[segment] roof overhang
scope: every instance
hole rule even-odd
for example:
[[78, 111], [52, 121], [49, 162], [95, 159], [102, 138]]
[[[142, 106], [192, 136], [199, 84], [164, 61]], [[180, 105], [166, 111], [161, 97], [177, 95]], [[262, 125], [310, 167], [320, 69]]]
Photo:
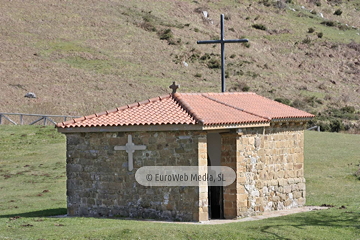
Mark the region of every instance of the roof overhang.
[[198, 131], [219, 130], [230, 129], [245, 128], [268, 127], [270, 126], [270, 122], [264, 122], [260, 123], [254, 123], [232, 124], [206, 125], [194, 124], [177, 124], [155, 125], [139, 125], [115, 126], [93, 127], [75, 127], [61, 128], [57, 128], [58, 132], [65, 133], [63, 134], [69, 133], [73, 133], [96, 132], [135, 132], [158, 131]]
[[282, 123], [286, 122], [290, 123], [291, 122], [295, 122], [299, 123], [301, 122], [305, 123], [313, 119], [313, 117], [306, 117], [300, 118], [301, 117], [297, 118], [277, 118], [271, 119], [271, 123]]

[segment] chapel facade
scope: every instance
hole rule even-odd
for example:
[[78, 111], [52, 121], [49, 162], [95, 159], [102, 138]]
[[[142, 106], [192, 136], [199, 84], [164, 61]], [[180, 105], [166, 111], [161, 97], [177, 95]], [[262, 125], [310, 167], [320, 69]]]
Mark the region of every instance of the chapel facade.
[[[176, 93], [150, 99], [108, 111], [57, 124], [58, 131], [66, 135], [67, 154], [67, 207], [69, 216], [115, 217], [123, 217], [183, 221], [205, 221], [218, 218], [230, 219], [259, 214], [265, 211], [273, 211], [304, 206], [306, 198], [304, 171], [304, 130], [307, 122], [315, 116], [310, 114], [252, 93]], [[152, 187], [140, 185], [135, 178], [136, 171], [145, 166], [228, 166], [236, 172], [236, 180], [228, 186], [172, 186]]]

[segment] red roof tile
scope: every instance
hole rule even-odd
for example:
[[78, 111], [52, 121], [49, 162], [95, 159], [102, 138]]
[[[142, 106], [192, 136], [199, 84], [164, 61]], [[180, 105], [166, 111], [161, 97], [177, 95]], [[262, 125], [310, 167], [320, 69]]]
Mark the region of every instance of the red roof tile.
[[[265, 118], [270, 119], [298, 118], [310, 118], [315, 116], [308, 113], [289, 106], [269, 99], [261, 96], [254, 93], [246, 92], [232, 92], [230, 93], [208, 93], [200, 94], [204, 97], [206, 97], [224, 105], [243, 110], [245, 112], [253, 114]], [[191, 100], [191, 94], [187, 99]]]
[[57, 124], [58, 128], [79, 127], [125, 126], [134, 125], [154, 125], [177, 124], [196, 124], [207, 125], [230, 124], [255, 123], [264, 123], [269, 122], [273, 119], [298, 118], [310, 118], [314, 116], [305, 112], [260, 96], [253, 93], [174, 93], [176, 94], [154, 98], [125, 106], [101, 113], [88, 116]]

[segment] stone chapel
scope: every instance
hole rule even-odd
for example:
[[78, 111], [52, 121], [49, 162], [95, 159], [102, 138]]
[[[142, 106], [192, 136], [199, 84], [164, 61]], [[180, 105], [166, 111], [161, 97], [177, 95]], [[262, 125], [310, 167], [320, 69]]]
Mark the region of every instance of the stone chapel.
[[[210, 219], [230, 219], [259, 214], [265, 211], [272, 211], [303, 206], [305, 202], [304, 153], [304, 130], [307, 122], [312, 119], [313, 115], [247, 91], [229, 93], [175, 93], [124, 106], [111, 110], [56, 124], [58, 131], [66, 135], [67, 209], [68, 216], [123, 217], [181, 221], [206, 221]], [[145, 166], [211, 166], [230, 166], [236, 173], [236, 180], [231, 185], [222, 187], [194, 186], [149, 187], [141, 185], [135, 180], [135, 174], [138, 169]]]

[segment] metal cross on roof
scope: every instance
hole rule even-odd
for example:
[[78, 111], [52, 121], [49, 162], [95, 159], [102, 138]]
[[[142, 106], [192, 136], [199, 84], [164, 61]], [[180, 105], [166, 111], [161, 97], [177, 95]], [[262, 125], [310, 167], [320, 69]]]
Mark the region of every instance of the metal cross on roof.
[[174, 81], [172, 85], [171, 85], [168, 87], [172, 89], [172, 94], [176, 93], [177, 89], [180, 88], [180, 85], [176, 84], [175, 81]]
[[224, 14], [221, 14], [220, 18], [221, 24], [221, 31], [220, 40], [213, 40], [197, 41], [197, 44], [209, 44], [220, 43], [221, 45], [221, 79], [222, 83], [221, 90], [223, 92], [225, 92], [225, 43], [233, 43], [244, 42], [248, 42], [248, 39], [243, 39], [225, 40], [224, 37]]

